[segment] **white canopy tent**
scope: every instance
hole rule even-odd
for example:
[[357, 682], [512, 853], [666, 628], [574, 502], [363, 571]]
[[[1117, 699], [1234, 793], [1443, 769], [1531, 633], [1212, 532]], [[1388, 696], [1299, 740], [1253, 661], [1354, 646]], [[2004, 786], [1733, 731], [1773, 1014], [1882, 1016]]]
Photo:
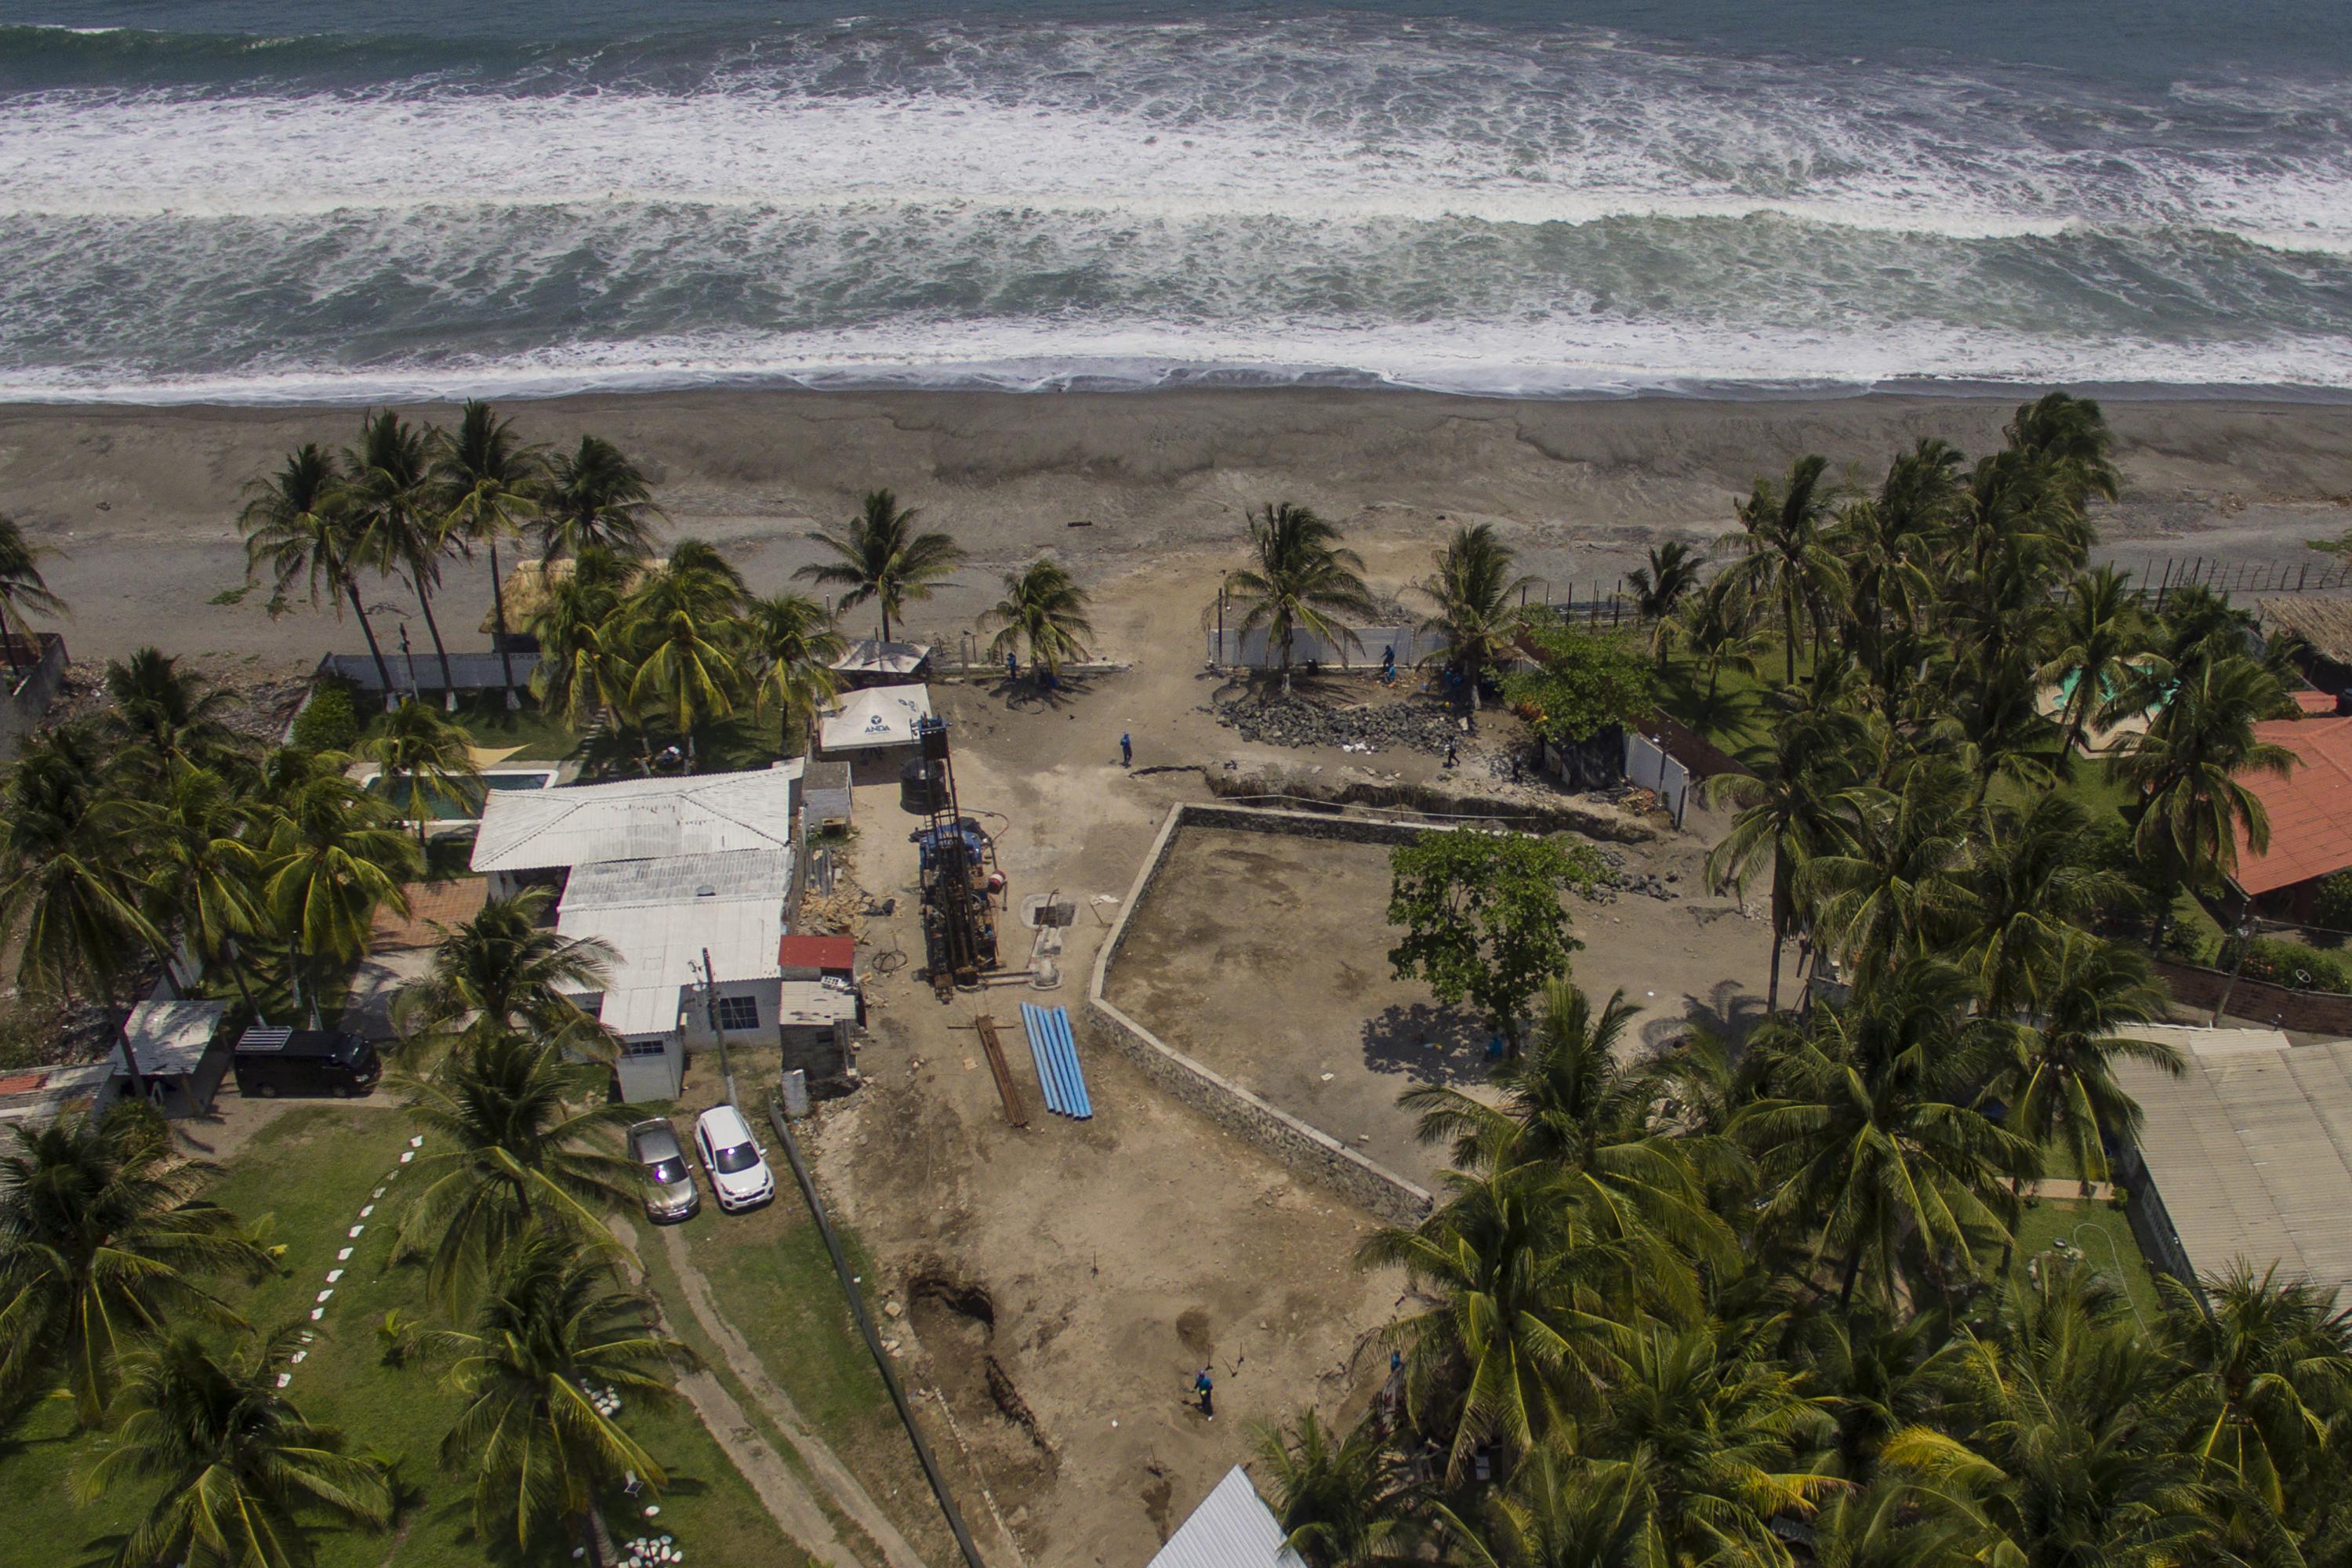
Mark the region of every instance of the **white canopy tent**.
[[898, 685], [871, 688], [844, 695], [835, 711], [822, 721], [819, 733], [819, 748], [829, 753], [875, 751], [915, 744], [918, 726], [933, 715], [927, 686]]

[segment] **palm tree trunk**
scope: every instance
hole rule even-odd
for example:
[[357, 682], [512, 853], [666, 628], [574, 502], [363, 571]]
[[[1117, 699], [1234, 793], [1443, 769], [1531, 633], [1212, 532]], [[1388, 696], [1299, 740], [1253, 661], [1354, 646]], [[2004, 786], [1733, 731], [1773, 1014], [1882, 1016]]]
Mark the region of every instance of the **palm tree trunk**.
[[1784, 591], [1784, 646], [1786, 685], [1793, 686], [1796, 679], [1795, 663], [1795, 651], [1797, 637], [1797, 597], [1794, 584], [1790, 584]]
[[228, 957], [225, 950], [221, 960], [228, 967], [242, 1001], [256, 1024], [266, 1026], [267, 1023], [251, 991], [249, 981], [240, 966]]
[[451, 664], [432, 608], [429, 592], [421, 574], [413, 579], [422, 613], [436, 654], [444, 683], [445, 698], [445, 711], [455, 711], [457, 706], [457, 697]]
[[[877, 589], [877, 600], [880, 611], [880, 628], [881, 645], [886, 647], [890, 639], [890, 614], [887, 597]], [[877, 647], [877, 655], [882, 651]]]
[[14, 645], [11, 629], [5, 607], [5, 599], [0, 599], [0, 650], [4, 650], [11, 676], [9, 689], [12, 695], [22, 680], [22, 668]]
[[494, 641], [500, 654], [505, 705], [509, 711], [520, 709], [520, 699], [515, 688], [510, 652], [506, 638], [507, 620], [504, 607], [502, 576], [496, 537], [493, 533], [488, 539], [488, 557], [493, 581], [494, 605]]
[[1771, 957], [1768, 992], [1768, 1015], [1777, 1013], [1782, 952], [1785, 937], [1780, 923], [1776, 920], [1772, 931]]
[[342, 580], [345, 591], [364, 637], [383, 691], [385, 707], [387, 712], [396, 704], [397, 697], [386, 663], [364, 607], [357, 580], [338, 563], [336, 570]]
[[1859, 1273], [1862, 1258], [1862, 1249], [1858, 1240], [1852, 1247], [1843, 1271], [1843, 1277], [1838, 1300], [1839, 1308], [1842, 1313], [1849, 1310], [1852, 1296]]

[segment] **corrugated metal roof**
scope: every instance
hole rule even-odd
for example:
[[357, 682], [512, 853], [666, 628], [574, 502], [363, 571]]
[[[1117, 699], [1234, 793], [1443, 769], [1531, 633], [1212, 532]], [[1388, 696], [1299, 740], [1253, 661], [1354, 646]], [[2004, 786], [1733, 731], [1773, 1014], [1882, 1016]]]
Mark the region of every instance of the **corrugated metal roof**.
[[[599, 1018], [624, 1036], [664, 1032], [676, 1026], [685, 987], [700, 988], [700, 963], [706, 951], [719, 982], [775, 979], [778, 973], [776, 952], [784, 926], [783, 902], [789, 882], [789, 854], [748, 852], [741, 857], [688, 858], [680, 861], [578, 868], [558, 911], [557, 930], [566, 937], [601, 940], [614, 949]], [[699, 859], [730, 859], [732, 896], [695, 897], [691, 882], [678, 897], [656, 897], [668, 883], [662, 868]], [[589, 897], [575, 904], [572, 890], [584, 881]]]
[[1258, 1495], [1243, 1467], [1236, 1465], [1224, 1476], [1150, 1561], [1150, 1568], [1304, 1568], [1299, 1556], [1286, 1546], [1276, 1516]]
[[2151, 1178], [2194, 1268], [2214, 1274], [2242, 1257], [2259, 1268], [2276, 1260], [2283, 1274], [2352, 1292], [2352, 1042], [2266, 1047], [2241, 1037], [2257, 1031], [2212, 1031], [2230, 1039], [2189, 1040], [2188, 1068], [2179, 1079], [2137, 1063], [2119, 1067], [2118, 1081], [2141, 1105], [2145, 1119], [2138, 1144]]
[[791, 879], [792, 851], [778, 849], [745, 849], [653, 859], [593, 862], [575, 867], [567, 881], [561, 904], [565, 910], [695, 902], [698, 899], [781, 899]]
[[487, 798], [470, 863], [475, 871], [540, 869], [602, 861], [639, 860], [757, 848], [782, 849], [790, 844], [790, 791], [802, 768], [797, 759], [772, 769], [526, 791], [492, 791]]

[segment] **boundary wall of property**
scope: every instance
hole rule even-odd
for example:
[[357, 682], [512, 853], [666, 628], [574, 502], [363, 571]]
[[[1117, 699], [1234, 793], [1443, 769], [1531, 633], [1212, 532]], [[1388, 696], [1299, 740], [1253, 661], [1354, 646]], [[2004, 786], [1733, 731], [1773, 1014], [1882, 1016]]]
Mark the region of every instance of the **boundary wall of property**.
[[1223, 805], [1180, 803], [1169, 812], [1107, 940], [1096, 957], [1085, 1008], [1092, 1039], [1118, 1049], [1164, 1090], [1299, 1173], [1331, 1188], [1389, 1223], [1412, 1226], [1432, 1209], [1431, 1193], [1255, 1095], [1171, 1046], [1108, 1000], [1108, 977], [1122, 952], [1135, 913], [1158, 880], [1174, 838], [1184, 827], [1192, 826], [1390, 845], [1412, 842], [1425, 832], [1452, 829], [1316, 813], [1259, 810]]
[[2263, 1022], [2274, 1027], [2352, 1037], [2352, 995], [2294, 989], [2241, 975], [2233, 984], [2228, 972], [2159, 959], [2152, 966], [2178, 1005], [2210, 1012], [2227, 993], [2229, 1016]]

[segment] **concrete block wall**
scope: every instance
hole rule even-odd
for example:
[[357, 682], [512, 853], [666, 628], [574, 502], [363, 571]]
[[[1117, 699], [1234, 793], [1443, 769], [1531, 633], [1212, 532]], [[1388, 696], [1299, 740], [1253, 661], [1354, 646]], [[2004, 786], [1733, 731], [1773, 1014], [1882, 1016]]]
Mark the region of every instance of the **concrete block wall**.
[[1085, 1017], [1092, 1043], [1110, 1046], [1137, 1065], [1161, 1089], [1301, 1173], [1325, 1185], [1388, 1223], [1417, 1224], [1433, 1207], [1429, 1192], [1260, 1098], [1171, 1046], [1106, 999], [1107, 980], [1124, 945], [1133, 914], [1156, 883], [1175, 835], [1189, 826], [1392, 845], [1413, 840], [1425, 831], [1452, 831], [1312, 813], [1251, 810], [1225, 805], [1181, 804], [1170, 810], [1112, 931], [1097, 955], [1086, 1000]]

